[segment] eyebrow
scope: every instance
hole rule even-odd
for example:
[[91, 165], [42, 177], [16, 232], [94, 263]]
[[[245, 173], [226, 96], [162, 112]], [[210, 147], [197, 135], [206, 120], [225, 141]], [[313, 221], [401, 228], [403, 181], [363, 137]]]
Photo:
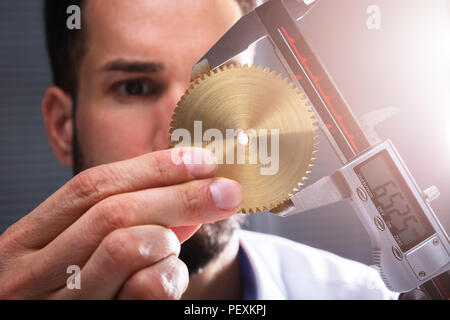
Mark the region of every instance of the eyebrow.
[[108, 63], [100, 69], [103, 71], [117, 71], [129, 73], [159, 73], [165, 70], [165, 66], [161, 63], [150, 62], [138, 61], [133, 61], [121, 59], [117, 59]]

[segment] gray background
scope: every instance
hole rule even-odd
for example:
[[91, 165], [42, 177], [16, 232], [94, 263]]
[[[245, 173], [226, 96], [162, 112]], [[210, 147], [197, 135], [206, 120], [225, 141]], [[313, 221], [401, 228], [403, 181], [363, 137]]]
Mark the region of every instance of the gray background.
[[[441, 197], [431, 204], [445, 228], [449, 231], [450, 223], [450, 62], [450, 1], [446, 0], [339, 0], [322, 0], [311, 14], [303, 20], [301, 27], [349, 103], [357, 116], [382, 108], [393, 106], [400, 108], [402, 112], [377, 127], [379, 136], [393, 140], [421, 188], [434, 184], [441, 189]], [[0, 232], [29, 212], [71, 177], [70, 170], [60, 165], [54, 157], [48, 144], [40, 112], [40, 101], [50, 81], [44, 43], [41, 16], [41, 1], [1, 0], [0, 5]], [[250, 216], [247, 228], [279, 235], [365, 263], [371, 264], [369, 239], [348, 203], [341, 203], [302, 215], [283, 219], [264, 213]], [[340, 164], [322, 137], [318, 161], [309, 183], [324, 175], [332, 173]], [[269, 44], [263, 41], [258, 47], [257, 62], [279, 70], [280, 66], [275, 61]], [[366, 29], [367, 6], [377, 4], [381, 9], [381, 30]]]

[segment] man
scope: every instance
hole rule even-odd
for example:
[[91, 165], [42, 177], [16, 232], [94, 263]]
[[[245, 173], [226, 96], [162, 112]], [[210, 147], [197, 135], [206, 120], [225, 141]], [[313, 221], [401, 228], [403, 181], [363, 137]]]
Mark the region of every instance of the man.
[[[176, 150], [184, 161], [180, 164], [172, 163], [168, 143], [169, 122], [175, 105], [188, 86], [192, 66], [217, 39], [250, 8], [251, 1], [229, 0], [108, 0], [87, 0], [77, 1], [47, 0], [45, 5], [47, 41], [55, 86], [49, 87], [42, 101], [42, 111], [50, 143], [55, 154], [62, 163], [73, 168], [76, 176], [29, 214], [8, 229], [0, 238], [0, 298], [105, 299], [239, 299], [243, 298], [270, 299], [286, 298], [375, 299], [396, 297], [384, 287], [375, 270], [361, 264], [279, 238], [237, 230], [240, 218], [234, 214], [239, 207], [242, 197], [240, 185], [233, 181], [214, 177], [217, 168], [207, 150], [195, 149]], [[80, 31], [66, 29], [67, 7], [76, 3], [82, 10], [82, 26]], [[72, 266], [81, 268], [78, 287], [67, 285], [67, 269]], [[190, 160], [199, 153], [204, 156], [204, 163], [194, 165]]]

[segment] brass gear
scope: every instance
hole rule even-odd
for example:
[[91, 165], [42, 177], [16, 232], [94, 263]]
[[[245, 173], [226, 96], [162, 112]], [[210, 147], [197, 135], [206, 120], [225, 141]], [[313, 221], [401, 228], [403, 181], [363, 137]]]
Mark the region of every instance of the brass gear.
[[[271, 209], [280, 205], [296, 192], [308, 177], [317, 149], [316, 120], [307, 100], [293, 83], [267, 68], [230, 65], [213, 70], [194, 81], [178, 103], [172, 118], [170, 136], [177, 129], [187, 129], [194, 137], [194, 121], [202, 121], [202, 134], [209, 129], [218, 129], [223, 135], [224, 154], [222, 160], [218, 159], [217, 177], [225, 177], [239, 182], [244, 190], [240, 213], [253, 213]], [[279, 160], [278, 171], [272, 175], [261, 175], [262, 168], [267, 168], [268, 164], [263, 164], [259, 155], [255, 164], [249, 164], [250, 147], [260, 146], [260, 138], [264, 136], [264, 128], [270, 132], [274, 129], [279, 129]], [[245, 164], [226, 164], [226, 155], [230, 152], [237, 154], [238, 139], [235, 135], [232, 139], [232, 148], [227, 149], [226, 129], [231, 129], [248, 134], [249, 143], [245, 145]], [[271, 150], [271, 134], [266, 134], [267, 150]], [[202, 140], [202, 147], [206, 149], [211, 142]], [[257, 131], [256, 139], [251, 136]], [[171, 141], [173, 147], [177, 142]]]

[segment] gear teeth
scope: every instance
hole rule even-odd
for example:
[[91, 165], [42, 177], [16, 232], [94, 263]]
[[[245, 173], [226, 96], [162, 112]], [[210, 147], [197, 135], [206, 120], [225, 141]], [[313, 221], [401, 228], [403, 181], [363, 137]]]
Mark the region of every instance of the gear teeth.
[[319, 148], [320, 140], [316, 137], [319, 137], [318, 136], [314, 137], [314, 142], [313, 147], [318, 150], [319, 150]]

